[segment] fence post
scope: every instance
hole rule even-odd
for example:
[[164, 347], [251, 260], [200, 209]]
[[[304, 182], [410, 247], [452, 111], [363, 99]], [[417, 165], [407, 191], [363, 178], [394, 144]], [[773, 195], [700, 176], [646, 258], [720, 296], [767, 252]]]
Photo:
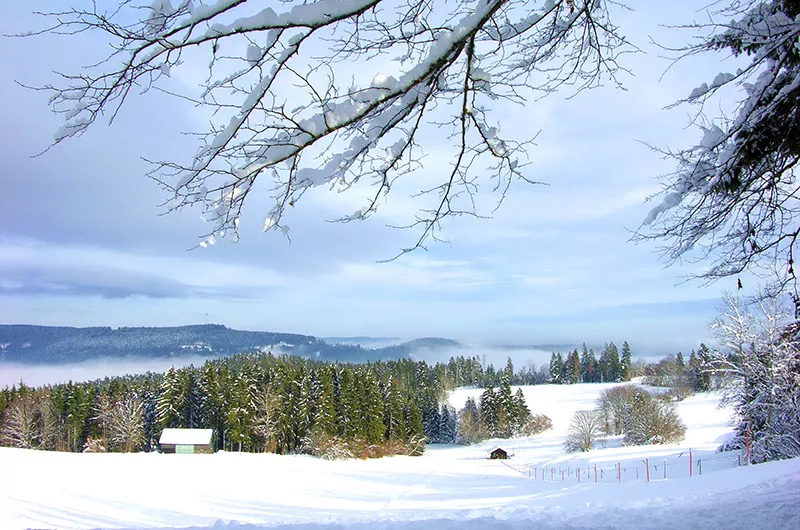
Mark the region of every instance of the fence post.
[[649, 458], [646, 458], [645, 460], [646, 468], [646, 481], [649, 482], [650, 480], [649, 460]]
[[597, 465], [595, 462], [594, 467], [594, 479], [595, 484], [596, 484], [598, 480], [597, 473]]
[[690, 462], [689, 471], [689, 477], [692, 478], [693, 474], [693, 462], [692, 449], [690, 449], [689, 452], [689, 458]]
[[698, 467], [699, 474], [701, 477], [702, 473], [702, 470], [701, 459], [698, 459], [697, 463]]
[[746, 441], [746, 465], [750, 465], [751, 459], [751, 434], [749, 428], [748, 428], [745, 433]]
[[581, 482], [581, 470], [579, 466], [576, 471], [577, 471], [578, 484], [579, 483]]
[[618, 462], [617, 466], [618, 468], [618, 483], [621, 483], [621, 463]]
[[664, 479], [667, 479], [667, 461], [665, 458], [664, 462], [663, 471]]

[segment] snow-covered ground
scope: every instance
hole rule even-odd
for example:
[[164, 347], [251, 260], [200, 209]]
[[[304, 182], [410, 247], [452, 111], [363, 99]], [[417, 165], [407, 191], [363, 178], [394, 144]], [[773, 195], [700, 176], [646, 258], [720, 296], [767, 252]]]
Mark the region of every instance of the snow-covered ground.
[[[800, 459], [738, 468], [735, 456], [714, 454], [714, 450], [730, 433], [726, 411], [717, 409], [718, 395], [697, 395], [679, 404], [680, 415], [689, 428], [685, 442], [668, 446], [626, 448], [612, 438], [606, 448], [580, 455], [565, 454], [561, 445], [573, 411], [592, 408], [598, 393], [611, 385], [527, 386], [524, 391], [531, 410], [551, 415], [555, 429], [536, 437], [506, 441], [491, 441], [471, 447], [429, 446], [422, 457], [398, 457], [364, 461], [324, 461], [305, 456], [223, 453], [208, 455], [118, 454], [65, 454], [0, 448], [0, 528], [8, 530], [27, 528], [152, 528], [329, 530], [348, 528], [422, 529], [623, 528], [800, 528]], [[508, 462], [487, 460], [485, 453], [497, 443], [515, 454]], [[459, 407], [469, 394], [478, 395], [481, 390], [458, 390], [450, 401]], [[651, 467], [650, 483], [646, 480], [645, 460]], [[663, 479], [665, 459], [668, 479]]]

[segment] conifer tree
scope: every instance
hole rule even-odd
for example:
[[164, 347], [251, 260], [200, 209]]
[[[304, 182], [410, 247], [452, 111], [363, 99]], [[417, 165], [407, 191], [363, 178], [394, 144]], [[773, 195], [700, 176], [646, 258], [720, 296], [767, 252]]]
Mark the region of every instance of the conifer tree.
[[577, 349], [569, 353], [563, 366], [564, 375], [561, 381], [566, 384], [573, 384], [580, 381], [581, 365], [579, 355]]
[[384, 420], [387, 439], [405, 439], [404, 424], [404, 410], [402, 398], [397, 381], [390, 375], [388, 380], [383, 386]]
[[440, 435], [439, 443], [452, 444], [457, 440], [458, 433], [457, 424], [457, 417], [455, 409], [447, 404], [442, 404], [440, 412], [440, 417], [441, 423], [439, 431]]
[[629, 344], [625, 341], [622, 347], [622, 355], [620, 369], [620, 376], [623, 381], [630, 381], [632, 377], [632, 356]]
[[617, 381], [620, 375], [620, 367], [619, 354], [616, 346], [615, 346], [613, 342], [607, 344], [601, 354], [598, 366], [601, 377], [601, 382], [612, 382]]
[[372, 370], [366, 369], [361, 374], [361, 402], [360, 400], [361, 423], [360, 434], [363, 439], [370, 443], [378, 443], [384, 439], [386, 428], [383, 417], [383, 403], [379, 385], [376, 377]]
[[422, 399], [421, 412], [425, 436], [428, 443], [438, 443], [440, 436], [439, 430], [441, 422], [438, 405], [431, 395], [425, 394]]
[[511, 389], [510, 379], [506, 374], [502, 378], [495, 398], [496, 432], [495, 436], [503, 437], [507, 437], [511, 436], [512, 428], [512, 419], [514, 412], [514, 408], [515, 404]]
[[593, 350], [588, 350], [585, 342], [583, 345], [581, 357], [581, 375], [583, 383], [590, 383], [598, 381], [597, 368], [597, 362]]
[[414, 400], [409, 398], [406, 402], [404, 409], [405, 428], [407, 441], [419, 440], [424, 438], [425, 434], [422, 422], [422, 416], [419, 409]]
[[200, 425], [214, 430], [213, 440], [215, 441], [217, 449], [225, 447], [225, 415], [223, 401], [222, 385], [226, 379], [227, 369], [223, 367], [218, 370], [215, 365], [207, 361], [200, 370], [198, 385], [199, 402], [198, 413], [199, 417], [198, 421]]
[[511, 433], [512, 435], [516, 436], [521, 434], [527, 422], [531, 418], [531, 413], [525, 401], [524, 395], [521, 388], [518, 388], [514, 395], [513, 400]]
[[180, 380], [173, 365], [165, 373], [161, 385], [156, 408], [157, 421], [161, 428], [186, 427], [182, 423], [184, 419], [181, 411], [185, 405], [184, 401], [185, 397]]
[[331, 365], [322, 368], [318, 373], [319, 381], [319, 387], [316, 410], [316, 414], [314, 418], [314, 427], [320, 431], [328, 435], [335, 435], [338, 431], [336, 419], [335, 400], [334, 373], [335, 371]]
[[488, 386], [481, 395], [479, 407], [481, 422], [484, 426], [489, 437], [496, 437], [498, 434], [498, 418], [497, 409], [498, 411], [497, 397], [492, 386]]
[[511, 357], [509, 356], [507, 359], [506, 365], [504, 373], [505, 377], [508, 377], [509, 381], [513, 381], [515, 376], [514, 367]]
[[556, 384], [560, 384], [562, 381], [563, 363], [563, 359], [561, 353], [552, 353], [550, 361], [550, 382]]

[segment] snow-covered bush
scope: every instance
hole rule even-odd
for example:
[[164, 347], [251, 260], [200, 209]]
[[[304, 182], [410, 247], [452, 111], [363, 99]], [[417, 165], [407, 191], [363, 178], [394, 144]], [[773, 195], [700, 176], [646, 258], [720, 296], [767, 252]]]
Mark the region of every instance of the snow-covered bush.
[[626, 421], [624, 443], [630, 445], [664, 444], [676, 442], [682, 440], [685, 435], [686, 427], [681, 421], [671, 401], [649, 397], [639, 402]]
[[327, 460], [380, 458], [386, 456], [404, 455], [409, 456], [420, 456], [425, 450], [425, 441], [423, 436], [414, 436], [407, 440], [391, 439], [385, 440], [379, 443], [371, 443], [361, 438], [348, 439], [338, 436], [334, 436], [319, 430], [315, 430], [305, 438], [299, 451]]
[[604, 433], [611, 436], [624, 434], [625, 426], [632, 412], [637, 408], [638, 404], [652, 398], [651, 395], [641, 388], [631, 384], [615, 387], [603, 391], [597, 403], [597, 410], [602, 422]]
[[87, 453], [103, 453], [107, 452], [106, 442], [101, 438], [89, 437], [84, 445], [82, 452]]
[[552, 428], [552, 420], [547, 416], [543, 414], [537, 414], [530, 417], [524, 425], [522, 434], [525, 436], [534, 436]]
[[686, 429], [674, 409], [672, 392], [668, 392], [655, 397], [645, 390], [634, 385], [625, 385], [605, 390], [598, 399], [597, 412], [606, 435], [617, 435], [624, 434], [624, 444], [639, 445], [659, 443], [669, 443], [682, 439]]

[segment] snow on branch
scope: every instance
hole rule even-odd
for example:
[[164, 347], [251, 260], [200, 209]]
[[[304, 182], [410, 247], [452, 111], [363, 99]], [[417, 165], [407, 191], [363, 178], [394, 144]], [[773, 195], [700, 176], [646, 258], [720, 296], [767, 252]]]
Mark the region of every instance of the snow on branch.
[[[500, 125], [491, 119], [492, 102], [501, 99], [521, 104], [566, 85], [578, 91], [615, 78], [618, 55], [628, 47], [610, 21], [606, 0], [547, 0], [541, 3], [518, 0], [464, 0], [445, 6], [421, 0], [346, 0], [288, 1], [267, 6], [254, 0], [177, 1], [161, 0], [142, 5], [126, 0], [112, 12], [74, 9], [48, 15], [56, 22], [46, 32], [72, 34], [89, 30], [103, 34], [115, 49], [107, 59], [76, 74], [63, 74], [66, 87], [49, 86], [52, 108], [65, 114], [65, 123], [55, 135], [55, 144], [82, 133], [106, 112], [114, 119], [133, 90], [161, 89], [205, 108], [213, 118], [209, 130], [196, 133], [201, 145], [191, 161], [157, 161], [151, 175], [170, 192], [169, 210], [199, 204], [212, 227], [204, 237], [204, 245], [229, 234], [238, 239], [239, 219], [251, 190], [268, 190], [274, 203], [265, 216], [264, 229], [288, 231], [282, 220], [287, 206], [294, 206], [308, 190], [321, 186], [343, 192], [363, 183], [373, 188], [362, 208], [340, 220], [362, 219], [375, 212], [398, 178], [422, 170], [422, 137], [437, 129], [448, 132], [452, 170], [419, 193], [436, 197], [435, 206], [420, 206], [413, 223], [421, 235], [410, 251], [423, 245], [450, 215], [479, 215], [473, 198], [484, 186], [497, 195], [498, 206], [513, 180], [535, 181], [523, 171], [531, 138], [515, 139], [502, 136]], [[190, 70], [197, 55], [206, 55], [209, 72], [199, 91], [177, 92], [169, 82], [176, 72]]]
[[[655, 239], [667, 242], [663, 252], [673, 261], [690, 257], [711, 261], [711, 267], [701, 276], [711, 280], [738, 274], [745, 270], [766, 270], [782, 286], [795, 282], [793, 259], [800, 232], [800, 204], [795, 173], [800, 154], [800, 14], [794, 2], [752, 1], [732, 2], [725, 8], [710, 14], [711, 22], [690, 27], [709, 34], [700, 44], [682, 50], [683, 56], [724, 50], [747, 61], [747, 65], [733, 73], [721, 73], [695, 89], [681, 103], [698, 105], [702, 137], [697, 145], [681, 150], [659, 150], [677, 163], [676, 171], [666, 177], [661, 198], [644, 221], [642, 230], [635, 239]], [[707, 118], [703, 114], [704, 107], [723, 87], [738, 87], [744, 96], [733, 115]]]

